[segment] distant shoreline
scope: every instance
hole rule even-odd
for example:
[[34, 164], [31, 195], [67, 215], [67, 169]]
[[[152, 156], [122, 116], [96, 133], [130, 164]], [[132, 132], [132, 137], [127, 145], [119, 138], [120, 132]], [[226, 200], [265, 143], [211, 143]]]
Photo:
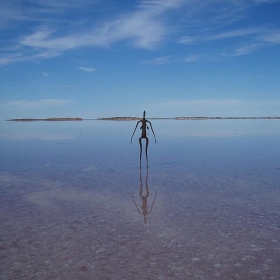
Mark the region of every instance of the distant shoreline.
[[[193, 116], [189, 117], [152, 117], [147, 119], [154, 120], [219, 120], [234, 119], [238, 119], [242, 120], [247, 119], [280, 119], [280, 116], [276, 116], [260, 117], [194, 117], [196, 116], [192, 117]], [[137, 117], [110, 117], [108, 118], [99, 118], [96, 120], [123, 121], [129, 121], [136, 120], [140, 120], [143, 118]]]
[[[109, 117], [105, 118], [89, 119], [90, 118], [85, 119], [78, 117], [74, 118], [18, 118], [6, 120], [9, 121], [25, 122], [40, 121], [72, 121], [93, 120], [114, 121], [138, 121], [142, 119], [143, 118], [137, 117]], [[152, 117], [147, 119], [154, 120], [240, 120], [265, 119], [280, 119], [280, 116], [255, 117], [196, 117], [190, 116], [192, 117]]]

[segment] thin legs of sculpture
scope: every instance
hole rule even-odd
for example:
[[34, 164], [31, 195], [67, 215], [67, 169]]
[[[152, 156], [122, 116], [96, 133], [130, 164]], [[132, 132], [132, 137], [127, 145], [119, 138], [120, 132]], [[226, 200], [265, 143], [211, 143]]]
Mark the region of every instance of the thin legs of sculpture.
[[148, 137], [141, 137], [139, 138], [140, 152], [140, 168], [141, 166], [142, 150], [142, 139], [146, 139], [145, 153], [146, 157], [147, 166], [148, 168], [148, 149], [149, 141]]

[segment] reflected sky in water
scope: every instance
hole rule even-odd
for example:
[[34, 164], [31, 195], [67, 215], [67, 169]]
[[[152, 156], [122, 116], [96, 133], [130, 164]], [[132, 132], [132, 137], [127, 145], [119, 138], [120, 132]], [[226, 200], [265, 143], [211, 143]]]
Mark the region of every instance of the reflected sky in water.
[[0, 238], [1, 279], [280, 279], [279, 261], [280, 257], [280, 200], [279, 179], [280, 173], [279, 120], [232, 120], [190, 121], [158, 120], [152, 121], [158, 144], [153, 143], [153, 135], [149, 133], [149, 169], [139, 169], [139, 143], [140, 130], [136, 131], [132, 145], [130, 139], [136, 122], [93, 121], [77, 122], [33, 122], [27, 123], [1, 122], [0, 151], [0, 193], [1, 221]]

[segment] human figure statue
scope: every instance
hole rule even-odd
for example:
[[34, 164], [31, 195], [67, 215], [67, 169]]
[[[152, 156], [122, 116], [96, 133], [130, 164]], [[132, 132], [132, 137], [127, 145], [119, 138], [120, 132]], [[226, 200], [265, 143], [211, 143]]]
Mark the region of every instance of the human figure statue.
[[136, 125], [133, 133], [131, 138], [131, 142], [132, 144], [132, 139], [134, 135], [136, 130], [139, 123], [141, 123], [140, 131], [141, 129], [142, 131], [141, 135], [139, 139], [140, 151], [140, 168], [141, 166], [142, 148], [142, 140], [143, 138], [146, 139], [146, 143], [145, 152], [146, 156], [147, 166], [148, 168], [148, 148], [149, 140], [147, 136], [147, 130], [145, 129], [149, 129], [149, 126], [146, 124], [150, 124], [150, 126], [154, 136], [155, 142], [156, 144], [156, 137], [154, 132], [152, 126], [151, 122], [149, 121], [145, 118], [146, 113], [144, 110], [143, 115], [143, 119], [139, 121], [138, 121]]
[[148, 180], [148, 167], [146, 171], [145, 191], [145, 195], [143, 195], [143, 187], [142, 176], [141, 167], [140, 170], [140, 188], [139, 195], [141, 199], [142, 203], [141, 208], [141, 212], [139, 209], [134, 198], [132, 193], [131, 192], [131, 196], [137, 209], [138, 213], [142, 214], [144, 218], [144, 223], [148, 222], [147, 221], [146, 217], [152, 210], [156, 199], [157, 193], [158, 192], [155, 192], [155, 196], [149, 211], [148, 202], [149, 193]]

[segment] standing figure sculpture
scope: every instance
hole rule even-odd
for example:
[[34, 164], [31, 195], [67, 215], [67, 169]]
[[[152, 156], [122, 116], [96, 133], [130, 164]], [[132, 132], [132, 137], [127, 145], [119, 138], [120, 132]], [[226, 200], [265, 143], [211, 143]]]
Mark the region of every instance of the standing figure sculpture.
[[146, 129], [149, 129], [149, 126], [146, 124], [150, 124], [150, 126], [154, 136], [155, 142], [156, 144], [156, 137], [154, 132], [152, 126], [151, 122], [149, 121], [145, 118], [146, 113], [144, 110], [143, 115], [143, 119], [137, 122], [137, 123], [131, 138], [131, 142], [132, 144], [132, 139], [134, 135], [136, 130], [139, 123], [141, 123], [140, 131], [141, 129], [142, 131], [140, 139], [139, 137], [140, 153], [140, 168], [141, 166], [142, 148], [142, 139], [144, 138], [146, 141], [146, 145], [145, 149], [147, 165], [148, 168], [148, 150], [149, 138], [148, 140]]

